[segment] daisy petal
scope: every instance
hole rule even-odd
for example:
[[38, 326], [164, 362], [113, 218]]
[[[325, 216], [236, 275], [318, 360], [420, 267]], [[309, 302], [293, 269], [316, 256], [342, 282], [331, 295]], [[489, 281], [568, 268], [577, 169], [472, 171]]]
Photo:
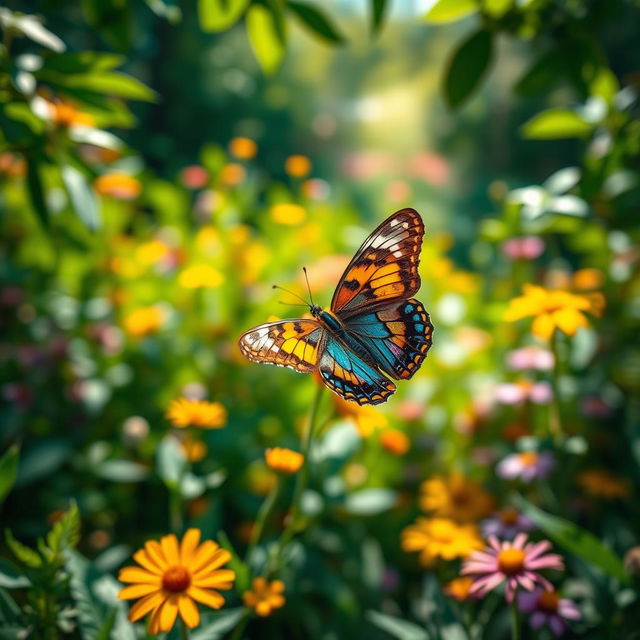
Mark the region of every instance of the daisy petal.
[[152, 573], [158, 574], [162, 573], [162, 570], [147, 553], [144, 549], [140, 549], [133, 555], [133, 559], [140, 565]]
[[118, 578], [121, 582], [138, 583], [159, 585], [161, 581], [161, 577], [159, 575], [155, 575], [144, 569], [136, 567], [126, 567], [120, 570]]
[[160, 543], [165, 558], [169, 566], [179, 565], [180, 561], [178, 544], [176, 536], [172, 534], [162, 537]]
[[180, 615], [187, 627], [192, 628], [198, 626], [200, 619], [198, 610], [193, 600], [189, 597], [185, 595], [180, 595], [178, 599], [178, 606]]
[[163, 601], [163, 595], [159, 592], [155, 592], [144, 597], [132, 605], [129, 611], [128, 618], [131, 622], [135, 622], [151, 611], [153, 609], [155, 609], [161, 605]]
[[171, 630], [175, 622], [177, 616], [178, 610], [177, 602], [178, 598], [174, 595], [169, 597], [164, 603], [160, 611], [160, 630], [167, 632]]
[[191, 528], [185, 534], [182, 540], [180, 548], [180, 560], [183, 566], [188, 566], [196, 550], [200, 540], [201, 533], [199, 529]]
[[202, 589], [192, 585], [189, 588], [186, 595], [201, 603], [214, 609], [218, 609], [224, 605], [224, 598], [218, 593], [210, 590]]
[[231, 560], [231, 554], [226, 550], [218, 547], [210, 554], [205, 555], [204, 558], [199, 558], [197, 563], [195, 559], [191, 568], [196, 578], [200, 577], [201, 573], [209, 573], [214, 570], [223, 565]]
[[159, 568], [163, 571], [169, 566], [165, 558], [160, 545], [157, 541], [153, 540], [145, 542], [144, 548], [148, 555]]
[[118, 599], [122, 600], [137, 599], [159, 590], [159, 585], [151, 584], [133, 584], [122, 589], [118, 595]]
[[236, 576], [234, 571], [230, 570], [217, 570], [209, 575], [203, 575], [200, 577], [194, 576], [192, 583], [195, 587], [206, 588], [229, 589]]

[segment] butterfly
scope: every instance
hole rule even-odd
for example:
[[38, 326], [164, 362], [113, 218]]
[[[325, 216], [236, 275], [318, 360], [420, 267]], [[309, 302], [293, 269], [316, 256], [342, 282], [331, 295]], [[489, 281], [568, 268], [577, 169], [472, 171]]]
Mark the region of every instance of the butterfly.
[[412, 297], [420, 287], [418, 268], [424, 229], [423, 221], [417, 211], [408, 207], [391, 215], [370, 234], [348, 265], [337, 286], [329, 310], [312, 303], [309, 307], [311, 318], [290, 319], [262, 324], [243, 333], [239, 339], [239, 347], [245, 357], [252, 361], [288, 367], [302, 373], [318, 372], [325, 385], [345, 400], [354, 401], [361, 405], [382, 403], [397, 390], [393, 380], [409, 379], [416, 373], [426, 356], [432, 342], [433, 325], [422, 303]]

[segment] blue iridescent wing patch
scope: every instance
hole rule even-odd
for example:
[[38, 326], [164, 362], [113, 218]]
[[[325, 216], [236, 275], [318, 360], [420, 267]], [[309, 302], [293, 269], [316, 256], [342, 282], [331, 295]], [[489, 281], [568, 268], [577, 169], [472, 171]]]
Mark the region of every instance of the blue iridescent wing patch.
[[429, 316], [420, 302], [414, 298], [409, 300], [397, 302], [376, 311], [366, 312], [348, 319], [345, 323], [346, 330], [362, 344], [380, 369], [395, 379], [407, 379], [413, 376], [426, 356], [432, 342], [431, 338], [433, 329]]
[[319, 363], [319, 372], [325, 384], [333, 391], [346, 400], [355, 401], [360, 405], [371, 404], [378, 404], [385, 401], [387, 397], [395, 392], [396, 388], [395, 384], [332, 336], [328, 334], [324, 350]]

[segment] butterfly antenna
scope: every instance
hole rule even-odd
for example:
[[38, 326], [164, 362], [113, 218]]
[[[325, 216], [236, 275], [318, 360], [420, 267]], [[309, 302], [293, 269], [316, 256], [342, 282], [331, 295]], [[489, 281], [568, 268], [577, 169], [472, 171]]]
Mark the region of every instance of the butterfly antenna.
[[303, 267], [303, 271], [304, 273], [307, 286], [312, 306], [316, 306], [313, 299], [311, 290], [309, 282], [308, 275], [306, 267]]
[[303, 304], [304, 302], [304, 306], [309, 306], [307, 301], [305, 301], [302, 297], [295, 293], [278, 285], [273, 284], [272, 288], [275, 289], [279, 289], [299, 299]]

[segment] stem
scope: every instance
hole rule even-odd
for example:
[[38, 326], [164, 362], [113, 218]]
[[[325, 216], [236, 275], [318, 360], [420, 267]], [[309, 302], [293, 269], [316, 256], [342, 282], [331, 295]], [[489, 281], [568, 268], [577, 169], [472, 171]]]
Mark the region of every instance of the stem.
[[318, 386], [311, 409], [305, 432], [303, 436], [302, 451], [304, 457], [303, 464], [297, 479], [292, 500], [291, 512], [286, 526], [280, 538], [275, 556], [276, 562], [279, 562], [280, 557], [285, 547], [289, 543], [296, 531], [297, 522], [301, 509], [301, 498], [307, 486], [309, 477], [310, 455], [313, 438], [317, 424], [317, 420], [320, 403], [324, 389], [324, 386]]
[[250, 618], [251, 614], [251, 610], [247, 609], [244, 615], [239, 622], [229, 640], [241, 640], [244, 630]]
[[182, 505], [182, 497], [180, 491], [180, 486], [171, 488], [169, 494], [170, 529], [177, 535], [180, 535], [183, 528]]
[[189, 640], [189, 630], [182, 618], [180, 620], [180, 636], [181, 640]]
[[559, 333], [556, 329], [550, 340], [550, 345], [554, 358], [554, 365], [551, 377], [551, 382], [553, 393], [553, 400], [551, 405], [550, 426], [551, 434], [556, 441], [560, 441], [564, 433], [562, 425], [562, 405], [560, 383], [561, 368], [560, 359], [560, 350], [557, 343], [560, 339]]
[[521, 636], [521, 632], [520, 617], [515, 596], [514, 594], [514, 599], [511, 604], [512, 614], [512, 640], [520, 640]]
[[261, 505], [256, 522], [251, 534], [250, 540], [245, 558], [245, 564], [250, 564], [255, 548], [261, 539], [263, 532], [265, 526], [277, 501], [282, 482], [279, 476], [278, 476], [274, 485], [266, 498]]

